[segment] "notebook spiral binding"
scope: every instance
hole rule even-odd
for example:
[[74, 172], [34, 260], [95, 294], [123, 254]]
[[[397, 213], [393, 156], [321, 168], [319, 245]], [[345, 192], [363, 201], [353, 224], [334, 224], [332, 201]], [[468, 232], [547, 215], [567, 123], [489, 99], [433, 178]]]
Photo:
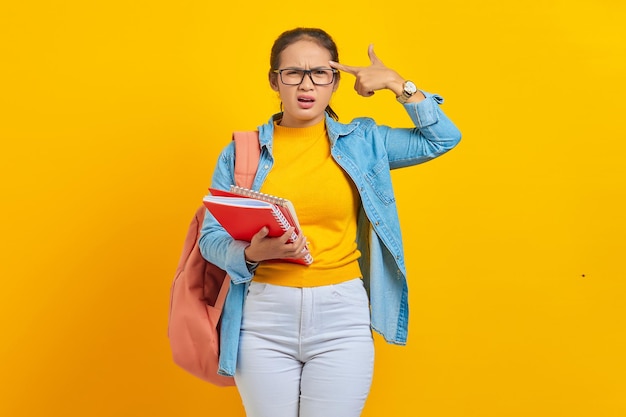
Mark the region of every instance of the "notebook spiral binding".
[[282, 206], [286, 206], [286, 199], [263, 193], [253, 190], [238, 186], [231, 185], [230, 192], [236, 194], [257, 199], [263, 201], [265, 201], [277, 205]]
[[[274, 218], [276, 219], [280, 226], [283, 231], [287, 231], [288, 230], [290, 226], [288, 221], [279, 209], [274, 209], [272, 212]], [[295, 232], [293, 232], [291, 238], [291, 240], [296, 240], [297, 236]]]

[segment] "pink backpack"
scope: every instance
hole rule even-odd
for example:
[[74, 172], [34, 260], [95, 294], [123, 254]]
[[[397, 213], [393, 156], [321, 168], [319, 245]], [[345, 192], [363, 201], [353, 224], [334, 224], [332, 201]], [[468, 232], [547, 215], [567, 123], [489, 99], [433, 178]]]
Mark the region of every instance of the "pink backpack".
[[[168, 335], [174, 362], [188, 372], [203, 380], [218, 386], [235, 386], [234, 378], [217, 375], [219, 356], [219, 329], [221, 313], [230, 284], [230, 279], [225, 271], [206, 261], [200, 253], [198, 242], [206, 209], [202, 205], [196, 212], [189, 227], [181, 256], [170, 292], [170, 306], [168, 328]], [[251, 132], [236, 132], [232, 135], [235, 142], [235, 180], [237, 185], [250, 188], [256, 173], [260, 156], [260, 150], [257, 131]]]

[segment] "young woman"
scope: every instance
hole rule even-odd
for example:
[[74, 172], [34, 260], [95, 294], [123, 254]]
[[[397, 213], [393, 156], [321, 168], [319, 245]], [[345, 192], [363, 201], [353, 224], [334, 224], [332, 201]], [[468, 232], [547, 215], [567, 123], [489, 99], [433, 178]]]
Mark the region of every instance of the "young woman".
[[[271, 48], [269, 84], [280, 95], [282, 111], [259, 127], [261, 157], [253, 188], [267, 194], [288, 198], [294, 203], [303, 233], [294, 243], [288, 243], [289, 231], [279, 238], [268, 238], [265, 227], [248, 242], [233, 240], [208, 212], [199, 242], [204, 257], [229, 272], [232, 282], [222, 317], [220, 373], [234, 376], [248, 416], [281, 417], [359, 417], [369, 392], [373, 373], [374, 353], [371, 328], [380, 333], [390, 343], [405, 344], [408, 325], [408, 300], [405, 263], [400, 229], [389, 170], [414, 165], [433, 159], [454, 147], [460, 141], [460, 132], [439, 108], [443, 98], [419, 91], [413, 83], [384, 65], [369, 46], [370, 66], [358, 67], [339, 64], [337, 48], [330, 36], [320, 29], [298, 28], [281, 34]], [[376, 124], [371, 118], [358, 118], [345, 125], [328, 105], [339, 84], [340, 70], [355, 77], [355, 91], [366, 98], [383, 89], [391, 90], [398, 100], [389, 104], [406, 110], [415, 126], [411, 128], [392, 128]], [[212, 187], [227, 190], [234, 181], [234, 147], [232, 143], [223, 150], [214, 172]], [[302, 257], [305, 244], [315, 260], [310, 266], [270, 260]]]

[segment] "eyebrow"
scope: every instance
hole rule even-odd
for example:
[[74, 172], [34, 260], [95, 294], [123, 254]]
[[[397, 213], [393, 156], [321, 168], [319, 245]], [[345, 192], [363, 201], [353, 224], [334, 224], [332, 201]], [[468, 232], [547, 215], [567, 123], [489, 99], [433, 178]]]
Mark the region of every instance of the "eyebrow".
[[[309, 70], [328, 69], [333, 69], [327, 66], [316, 66], [318, 67], [313, 67], [309, 68]], [[301, 70], [306, 70], [305, 68], [292, 66], [290, 67], [285, 67], [281, 69]]]

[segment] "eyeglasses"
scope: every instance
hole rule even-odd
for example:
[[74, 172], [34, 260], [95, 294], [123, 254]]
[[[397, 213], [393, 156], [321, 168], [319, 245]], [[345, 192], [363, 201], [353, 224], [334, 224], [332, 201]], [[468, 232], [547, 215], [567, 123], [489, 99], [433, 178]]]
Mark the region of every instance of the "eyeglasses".
[[332, 84], [335, 78], [335, 74], [339, 71], [335, 69], [327, 68], [320, 68], [308, 70], [293, 68], [283, 69], [273, 70], [274, 73], [278, 73], [283, 84], [288, 85], [299, 85], [303, 82], [305, 75], [308, 75], [314, 85], [318, 85], [319, 86]]

